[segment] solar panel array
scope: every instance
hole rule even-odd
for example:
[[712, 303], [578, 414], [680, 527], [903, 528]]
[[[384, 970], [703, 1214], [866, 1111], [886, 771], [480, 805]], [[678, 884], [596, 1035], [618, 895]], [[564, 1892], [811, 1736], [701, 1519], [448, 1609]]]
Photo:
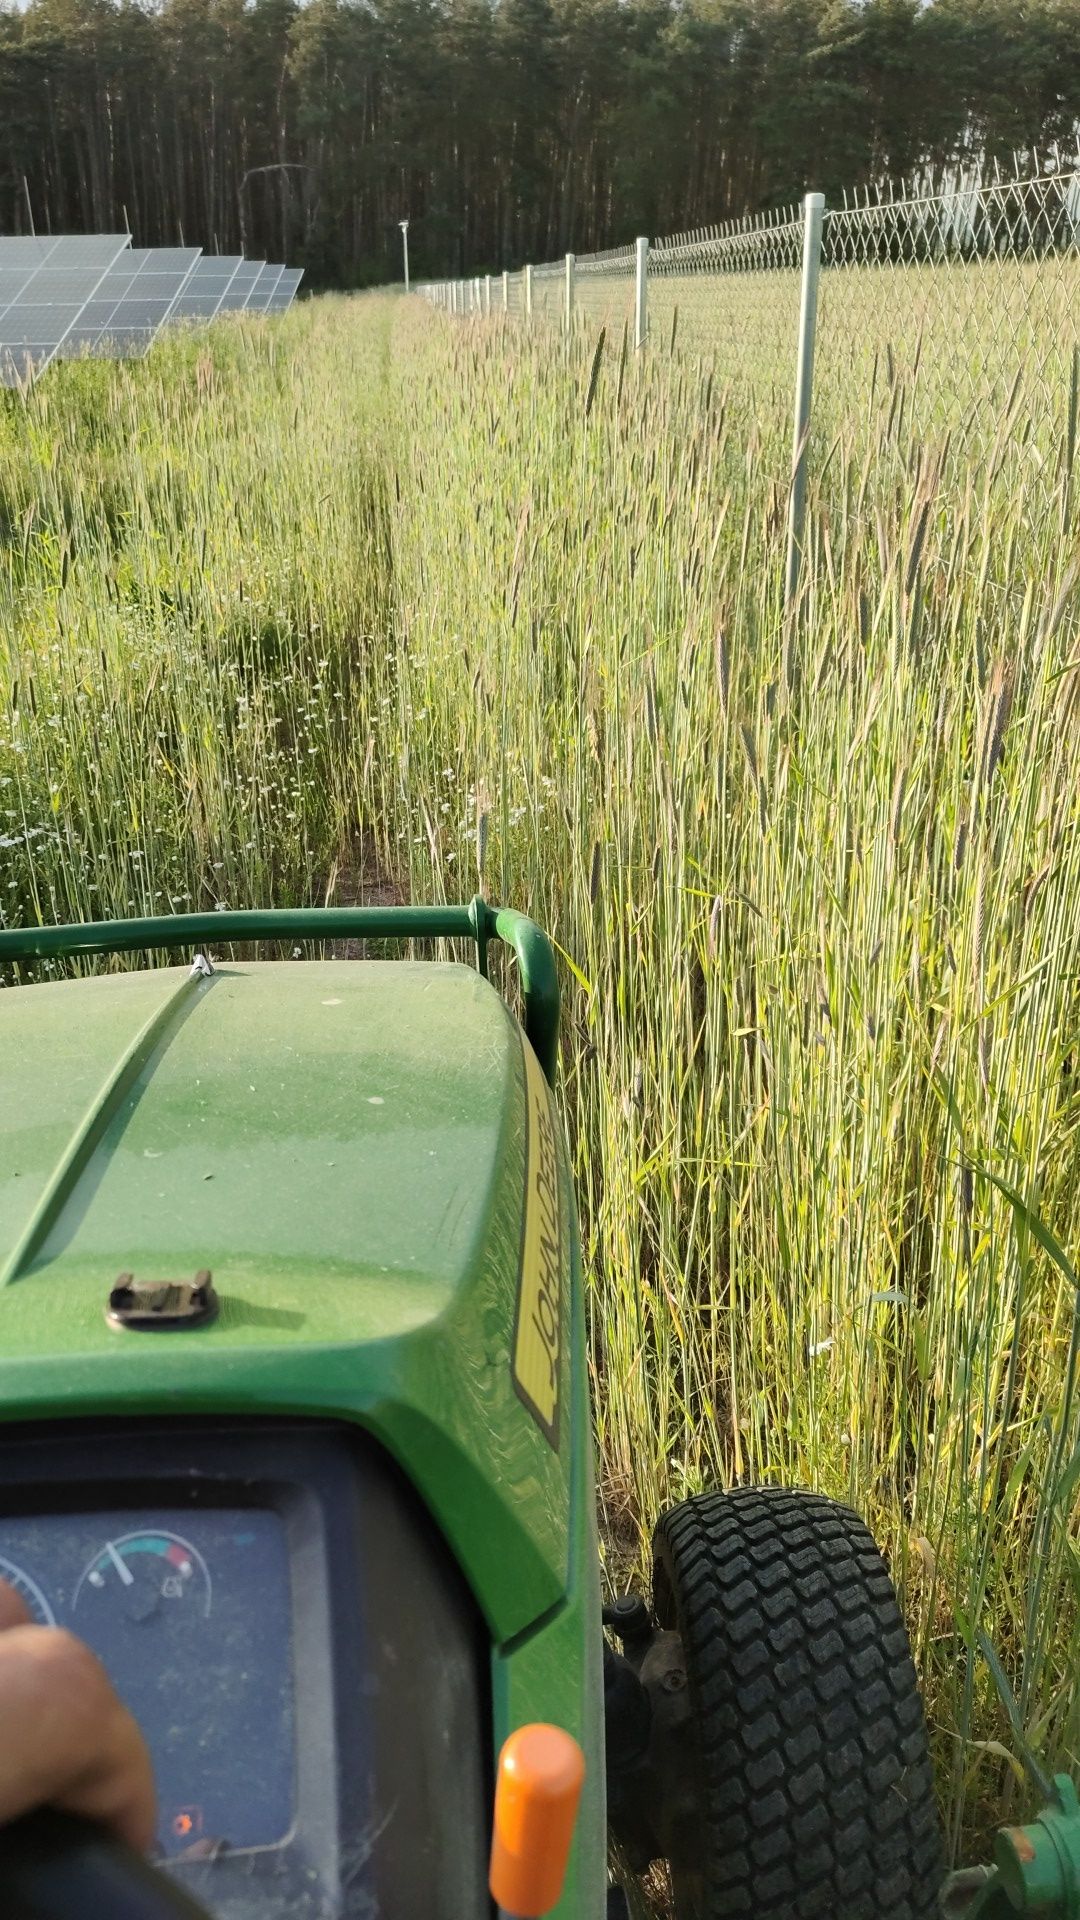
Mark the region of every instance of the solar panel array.
[[197, 262], [175, 306], [172, 318], [177, 319], [210, 320], [216, 316], [222, 300], [243, 260], [241, 255], [216, 256], [203, 255]]
[[102, 357], [133, 357], [147, 350], [163, 325], [184, 320], [209, 320], [226, 311], [282, 312], [293, 302], [303, 272], [240, 257], [205, 255], [197, 248], [132, 249], [129, 234], [0, 238], [0, 385], [21, 386], [41, 374], [54, 358], [71, 359], [87, 354]]
[[223, 298], [218, 312], [238, 311], [246, 308], [267, 263], [242, 260], [230, 285]]
[[201, 254], [198, 248], [140, 250], [127, 249], [117, 258], [58, 350], [63, 359], [75, 358], [82, 353], [104, 353], [109, 357], [130, 357], [146, 351], [159, 328], [170, 316]]
[[291, 305], [303, 276], [303, 269], [293, 269], [285, 268], [269, 301], [267, 312], [283, 312]]
[[263, 312], [267, 311], [272, 294], [284, 271], [284, 266], [268, 264], [264, 266], [248, 302], [248, 310]]
[[13, 238], [0, 240], [0, 380], [11, 386], [44, 370], [117, 259], [130, 243], [127, 235], [100, 235], [48, 240]]

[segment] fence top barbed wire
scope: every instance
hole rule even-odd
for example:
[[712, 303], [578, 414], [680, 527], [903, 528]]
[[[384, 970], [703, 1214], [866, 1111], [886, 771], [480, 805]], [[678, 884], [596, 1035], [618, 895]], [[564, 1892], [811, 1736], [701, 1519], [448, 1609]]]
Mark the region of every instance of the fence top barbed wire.
[[635, 248], [631, 245], [590, 254], [575, 256], [575, 275], [582, 276], [601, 275], [607, 273], [632, 275], [635, 270]]
[[872, 264], [876, 255], [882, 264], [894, 265], [899, 260], [932, 264], [980, 258], [1037, 258], [1074, 247], [1080, 240], [1080, 163], [1066, 170], [991, 181], [962, 176], [943, 191], [893, 195], [868, 204], [825, 210], [823, 226], [823, 265]]
[[754, 233], [759, 233], [799, 223], [799, 212], [796, 206], [787, 206], [779, 209], [764, 210], [754, 215], [730, 219], [725, 222], [678, 232], [657, 240], [651, 244], [661, 248], [670, 248], [688, 245], [706, 245], [710, 243], [744, 238]]
[[[997, 165], [990, 179], [979, 165], [918, 175], [914, 179], [843, 191], [843, 205], [824, 210], [823, 265], [841, 264], [856, 235], [862, 250], [857, 264], [867, 264], [867, 243], [874, 238], [886, 259], [897, 248], [933, 248], [964, 254], [999, 251], [1004, 240], [1012, 254], [1023, 251], [1036, 258], [1049, 249], [1080, 243], [1080, 134], [1075, 158], [1063, 164], [1058, 151], [1053, 170], [1021, 172], [1003, 180]], [[649, 244], [650, 271], [759, 271], [799, 264], [802, 224], [799, 208], [790, 206], [652, 239]], [[573, 257], [575, 277], [634, 273], [635, 246], [628, 244]], [[565, 258], [533, 263], [532, 277], [552, 277], [564, 273]], [[420, 283], [416, 291], [429, 295], [451, 282]], [[524, 268], [509, 274], [510, 282], [520, 282]]]

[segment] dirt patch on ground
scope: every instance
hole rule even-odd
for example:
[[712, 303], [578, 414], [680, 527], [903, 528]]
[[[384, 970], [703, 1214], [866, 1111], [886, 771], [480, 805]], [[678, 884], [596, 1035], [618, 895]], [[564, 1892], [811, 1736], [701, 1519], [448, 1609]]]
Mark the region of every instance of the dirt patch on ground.
[[[397, 907], [410, 903], [407, 886], [398, 881], [382, 866], [373, 840], [365, 834], [344, 849], [332, 865], [323, 890], [323, 904], [327, 906]], [[334, 959], [362, 960], [371, 957], [369, 942], [357, 939], [328, 943], [327, 954]]]

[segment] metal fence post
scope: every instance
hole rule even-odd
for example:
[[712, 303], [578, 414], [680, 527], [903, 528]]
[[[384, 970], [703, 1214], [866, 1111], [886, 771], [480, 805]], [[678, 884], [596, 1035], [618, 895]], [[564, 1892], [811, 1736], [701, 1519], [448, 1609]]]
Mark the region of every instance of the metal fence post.
[[528, 263], [524, 269], [524, 302], [526, 319], [531, 320], [533, 309], [532, 266]]
[[824, 196], [819, 193], [807, 193], [803, 203], [804, 216], [801, 291], [797, 353], [792, 473], [789, 504], [788, 534], [784, 592], [785, 605], [790, 605], [796, 592], [803, 546], [807, 468], [807, 448], [811, 411], [818, 287], [820, 271]]
[[568, 251], [565, 256], [565, 323], [567, 334], [572, 333], [574, 324], [575, 306], [575, 254]]
[[509, 312], [509, 270], [504, 270], [502, 274], [502, 295], [503, 313]]
[[648, 324], [647, 303], [647, 286], [649, 242], [647, 237], [638, 237], [636, 242], [635, 287], [635, 350], [644, 349], [647, 337]]

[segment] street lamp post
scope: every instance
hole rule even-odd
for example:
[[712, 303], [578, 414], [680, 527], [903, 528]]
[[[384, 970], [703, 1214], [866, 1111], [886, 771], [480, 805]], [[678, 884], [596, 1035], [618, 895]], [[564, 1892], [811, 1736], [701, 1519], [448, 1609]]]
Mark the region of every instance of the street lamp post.
[[410, 290], [410, 282], [408, 240], [409, 219], [405, 219], [398, 222], [402, 233], [404, 270], [404, 284], [406, 295]]

